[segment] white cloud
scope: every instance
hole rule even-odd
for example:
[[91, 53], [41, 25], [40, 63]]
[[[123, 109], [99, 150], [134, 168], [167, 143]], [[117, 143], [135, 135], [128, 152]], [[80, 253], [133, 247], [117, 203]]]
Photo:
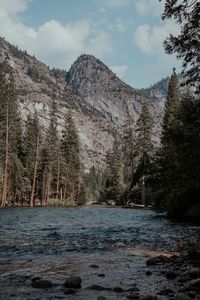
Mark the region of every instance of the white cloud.
[[27, 7], [30, 0], [0, 0], [0, 5], [1, 11], [3, 11], [7, 13], [8, 14], [16, 14], [16, 13], [24, 11]]
[[164, 11], [164, 1], [152, 0], [133, 0], [133, 2], [135, 6], [137, 12], [142, 15], [146, 15], [150, 14], [154, 16], [161, 16], [163, 11]]
[[109, 34], [103, 31], [99, 32], [92, 25], [89, 21], [81, 21], [68, 24], [64, 26], [64, 25], [53, 19], [43, 24], [36, 29], [26, 26], [21, 18], [16, 14], [23, 11], [28, 7], [29, 0], [0, 0], [0, 35], [5, 37], [10, 42], [18, 46], [23, 49], [27, 50], [30, 54], [34, 54], [38, 58], [52, 67], [68, 68], [77, 56], [83, 53], [92, 54], [102, 58], [106, 54], [112, 51], [111, 39]]
[[111, 69], [119, 78], [123, 79], [126, 75], [127, 70], [127, 66], [125, 65], [120, 65], [118, 66], [112, 66]]
[[114, 8], [119, 8], [127, 6], [130, 2], [129, 0], [103, 0], [103, 5], [107, 7]]
[[175, 25], [171, 23], [165, 23], [161, 26], [151, 26], [147, 24], [144, 24], [137, 27], [135, 32], [134, 39], [135, 45], [144, 53], [150, 54], [157, 53], [162, 53], [163, 51], [163, 42], [170, 32], [176, 35], [178, 32], [178, 26]]
[[112, 46], [110, 36], [109, 34], [105, 32], [102, 32], [93, 38], [89, 39], [87, 46], [85, 46], [85, 52], [95, 55], [100, 58], [103, 58], [104, 55], [108, 53], [112, 52]]

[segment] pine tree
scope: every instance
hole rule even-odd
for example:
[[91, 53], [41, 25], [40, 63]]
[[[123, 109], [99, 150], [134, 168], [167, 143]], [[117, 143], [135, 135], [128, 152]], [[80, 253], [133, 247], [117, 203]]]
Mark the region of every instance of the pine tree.
[[118, 205], [121, 204], [121, 197], [125, 187], [124, 185], [123, 176], [123, 168], [122, 157], [122, 153], [120, 145], [118, 138], [115, 137], [113, 145], [112, 150], [107, 152], [107, 160], [106, 158], [107, 164], [107, 172], [106, 189], [105, 194], [106, 192], [106, 198], [109, 199], [115, 200], [115, 201]]
[[[55, 99], [53, 99], [51, 104], [50, 117], [50, 121], [49, 126], [47, 130], [46, 137], [42, 153], [43, 160], [42, 164], [43, 174], [43, 182], [44, 188], [43, 199], [48, 200], [50, 196], [56, 194], [56, 197], [58, 197], [59, 187], [58, 180], [59, 180], [58, 176], [60, 166], [59, 165], [59, 141], [58, 132], [57, 109], [57, 105], [55, 101]], [[51, 189], [53, 189], [52, 191], [51, 193]]]
[[25, 169], [26, 191], [27, 197], [29, 200], [29, 204], [31, 208], [34, 204], [35, 193], [36, 187], [36, 183], [38, 167], [40, 155], [40, 130], [38, 117], [36, 112], [32, 118], [29, 114], [27, 118], [25, 132], [23, 146], [23, 161]]
[[[200, 138], [199, 134], [200, 130], [200, 103], [192, 94], [187, 92], [182, 97], [176, 117], [176, 121], [174, 125], [171, 129], [170, 142], [173, 147], [172, 155], [169, 159], [167, 172], [168, 178], [166, 189], [166, 201], [165, 206], [170, 215], [177, 217], [182, 217], [192, 212], [193, 217], [198, 216], [199, 219], [200, 203], [200, 150], [199, 148]], [[169, 171], [169, 165], [171, 168]]]
[[182, 59], [183, 63], [183, 70], [182, 74], [186, 80], [186, 84], [192, 85], [196, 87], [196, 91], [199, 95], [200, 91], [200, 74], [199, 70], [200, 66], [200, 56], [199, 52], [200, 36], [199, 32], [200, 24], [200, 4], [198, 0], [190, 1], [192, 0], [184, 0], [180, 1], [174, 0], [165, 0], [165, 9], [162, 18], [165, 20], [169, 19], [173, 19], [180, 27], [180, 33], [175, 36], [171, 34], [164, 42], [165, 51], [169, 54], [176, 53], [178, 59]]
[[179, 82], [174, 67], [168, 86], [168, 90], [167, 99], [165, 104], [164, 119], [163, 117], [162, 131], [161, 142], [163, 147], [165, 146], [163, 145], [168, 145], [170, 138], [170, 129], [174, 124], [174, 120], [176, 120], [176, 115], [178, 111], [180, 99], [179, 90]]
[[138, 121], [137, 119], [136, 129], [137, 137], [136, 148], [137, 154], [140, 160], [141, 160], [145, 163], [146, 160], [148, 160], [152, 153], [154, 148], [154, 144], [152, 139], [153, 135], [153, 127], [154, 123], [153, 122], [153, 118], [149, 110], [148, 104], [149, 103], [143, 102], [140, 115]]
[[124, 182], [127, 186], [128, 187], [130, 185], [134, 172], [136, 165], [136, 145], [135, 126], [134, 121], [131, 117], [129, 113], [127, 113], [127, 116], [126, 121], [123, 127], [122, 149], [123, 153], [124, 176]]
[[165, 112], [163, 120], [161, 140], [160, 158], [161, 170], [161, 176], [160, 180], [164, 183], [162, 183], [163, 187], [163, 191], [168, 192], [165, 190], [170, 190], [173, 183], [175, 179], [177, 164], [177, 154], [175, 148], [174, 142], [172, 138], [172, 133], [174, 129], [177, 125], [177, 114], [179, 110], [180, 100], [179, 88], [179, 84], [177, 76], [174, 69], [171, 76], [168, 87], [168, 93], [166, 102], [165, 107]]
[[14, 203], [16, 200], [19, 201], [22, 195], [21, 191], [23, 188], [23, 167], [21, 161], [21, 139], [22, 133], [20, 117], [18, 110], [17, 98], [16, 95], [14, 78], [11, 73], [9, 80], [6, 80], [2, 70], [0, 72], [0, 132], [2, 155], [2, 163], [4, 167], [3, 175], [2, 192], [2, 198], [1, 205], [4, 206], [8, 203], [8, 198]]
[[[148, 103], [144, 102], [143, 102], [141, 110], [141, 113], [136, 125], [137, 139], [136, 145], [137, 151], [137, 155], [139, 160], [138, 167], [135, 174], [138, 179], [140, 178], [141, 188], [141, 198], [142, 204], [146, 205], [145, 194], [145, 185], [146, 177], [148, 173], [148, 169], [150, 164], [150, 159], [154, 150], [154, 145], [152, 137], [153, 137], [153, 119], [149, 110]], [[132, 188], [135, 180], [135, 176], [133, 176]]]
[[63, 163], [62, 166], [62, 180], [61, 184], [64, 191], [63, 196], [64, 200], [69, 199], [73, 204], [77, 204], [77, 198], [79, 193], [81, 180], [81, 174], [80, 151], [80, 145], [78, 133], [73, 119], [71, 111], [66, 115], [65, 124], [63, 132], [61, 150]]

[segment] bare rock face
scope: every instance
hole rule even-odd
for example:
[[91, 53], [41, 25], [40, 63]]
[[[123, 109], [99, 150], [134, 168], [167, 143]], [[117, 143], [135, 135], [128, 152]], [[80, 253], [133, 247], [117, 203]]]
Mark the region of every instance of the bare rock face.
[[141, 105], [144, 100], [149, 102], [150, 109], [155, 121], [155, 139], [158, 143], [161, 126], [161, 122], [163, 115], [164, 102], [162, 96], [158, 101], [156, 97], [150, 98], [145, 97], [143, 92], [132, 88], [121, 80], [105, 65], [102, 62], [91, 55], [81, 55], [74, 63], [67, 75], [67, 80], [74, 92], [80, 96], [85, 102], [89, 104], [101, 113], [106, 119], [106, 120], [111, 122], [116, 129], [120, 131], [124, 123], [128, 113], [132, 116], [135, 121], [137, 120], [141, 111]]
[[140, 114], [142, 101], [149, 101], [151, 111], [154, 117], [155, 123], [155, 140], [159, 142], [160, 124], [162, 119], [164, 103], [163, 101], [154, 101], [145, 97], [142, 93], [129, 86], [122, 81], [107, 67], [102, 62], [90, 55], [81, 55], [75, 62], [68, 73], [64, 70], [52, 69], [39, 61], [34, 57], [28, 55], [26, 51], [22, 51], [0, 38], [0, 62], [3, 66], [4, 71], [8, 74], [12, 71], [15, 78], [18, 98], [21, 114], [25, 122], [28, 113], [38, 112], [43, 129], [47, 128], [49, 121], [49, 115], [51, 100], [56, 99], [58, 107], [58, 116], [59, 130], [61, 133], [64, 121], [64, 117], [70, 108], [73, 115], [79, 132], [82, 151], [82, 160], [86, 167], [89, 168], [94, 165], [101, 168], [105, 165], [105, 155], [107, 150], [111, 148], [113, 141], [113, 134], [117, 131], [121, 131], [128, 111], [136, 121]]

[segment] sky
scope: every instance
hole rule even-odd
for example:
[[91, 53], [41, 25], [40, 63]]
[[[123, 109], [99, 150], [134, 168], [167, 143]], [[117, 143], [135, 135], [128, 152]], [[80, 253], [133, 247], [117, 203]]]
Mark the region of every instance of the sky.
[[0, 36], [5, 38], [6, 40], [31, 54], [49, 66], [68, 70], [74, 61], [82, 54], [91, 54], [104, 62], [118, 76], [127, 83], [136, 88], [146, 87], [158, 81], [162, 78], [170, 75], [174, 66], [179, 72], [181, 63], [176, 60], [175, 55], [166, 55], [163, 49], [163, 41], [170, 33], [178, 34], [178, 26], [170, 21], [162, 21], [161, 16], [164, 6], [164, 1], [160, 2], [157, 0], [0, 0]]

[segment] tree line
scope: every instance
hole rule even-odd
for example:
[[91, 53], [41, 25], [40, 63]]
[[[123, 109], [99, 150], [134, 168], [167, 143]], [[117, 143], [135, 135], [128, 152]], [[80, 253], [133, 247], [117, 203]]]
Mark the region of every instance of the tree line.
[[0, 156], [0, 175], [1, 197], [1, 206], [14, 205], [28, 205], [28, 206], [53, 204], [58, 205], [74, 205], [83, 204], [86, 200], [83, 166], [80, 159], [80, 144], [77, 129], [74, 122], [71, 111], [66, 114], [64, 122], [64, 126], [60, 137], [58, 132], [57, 107], [56, 101], [52, 100], [50, 112], [50, 118], [49, 125], [45, 133], [42, 128], [36, 111], [34, 115], [28, 114], [24, 127], [18, 108], [14, 78], [12, 74], [7, 78], [1, 68], [0, 73]]

